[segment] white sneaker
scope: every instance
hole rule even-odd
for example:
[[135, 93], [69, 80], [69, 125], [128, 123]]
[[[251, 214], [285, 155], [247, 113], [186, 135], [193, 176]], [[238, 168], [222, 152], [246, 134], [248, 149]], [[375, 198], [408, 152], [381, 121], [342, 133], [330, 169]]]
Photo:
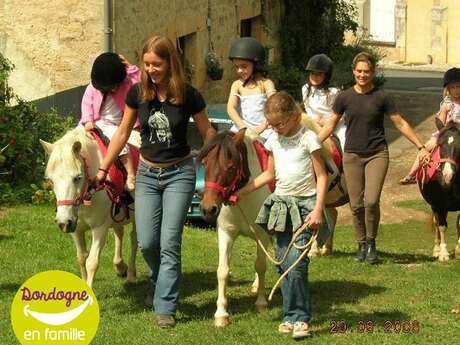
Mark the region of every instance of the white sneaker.
[[281, 323], [278, 328], [279, 333], [286, 334], [288, 334], [292, 332], [294, 327], [293, 323], [289, 322], [290, 321], [286, 321], [282, 323]]
[[294, 323], [292, 334], [292, 338], [297, 339], [298, 339], [311, 336], [309, 329], [309, 324], [303, 321], [298, 321]]

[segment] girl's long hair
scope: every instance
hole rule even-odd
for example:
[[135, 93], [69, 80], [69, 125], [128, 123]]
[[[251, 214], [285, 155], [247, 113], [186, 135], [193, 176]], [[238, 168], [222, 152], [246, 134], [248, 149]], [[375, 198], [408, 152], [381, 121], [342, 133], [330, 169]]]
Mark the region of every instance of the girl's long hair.
[[179, 58], [178, 53], [173, 43], [169, 38], [160, 36], [152, 36], [145, 41], [140, 55], [141, 76], [140, 87], [140, 93], [139, 97], [141, 102], [151, 101], [157, 98], [157, 85], [154, 84], [145, 69], [143, 59], [145, 53], [154, 53], [160, 58], [166, 61], [168, 67], [168, 71], [166, 76], [169, 80], [167, 87], [167, 99], [173, 104], [178, 105], [183, 104], [185, 92], [185, 78], [181, 62]]

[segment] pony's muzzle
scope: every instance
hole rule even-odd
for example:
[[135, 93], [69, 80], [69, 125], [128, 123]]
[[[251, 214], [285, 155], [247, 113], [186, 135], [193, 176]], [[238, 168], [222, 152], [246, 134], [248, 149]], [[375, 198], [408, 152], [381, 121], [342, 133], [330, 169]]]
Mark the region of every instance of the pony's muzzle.
[[57, 221], [57, 224], [61, 231], [65, 233], [71, 233], [75, 232], [76, 228], [76, 222], [72, 221], [73, 220], [69, 220], [66, 222], [61, 222]]
[[212, 205], [208, 206], [210, 207], [203, 207], [203, 204], [201, 209], [203, 218], [206, 222], [211, 223], [215, 223], [219, 214], [220, 210], [220, 206], [219, 208], [216, 204]]

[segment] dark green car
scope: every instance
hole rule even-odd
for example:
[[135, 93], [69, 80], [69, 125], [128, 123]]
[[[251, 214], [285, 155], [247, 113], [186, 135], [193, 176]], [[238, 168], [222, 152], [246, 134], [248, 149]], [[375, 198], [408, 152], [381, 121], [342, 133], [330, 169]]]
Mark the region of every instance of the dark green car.
[[[193, 223], [202, 223], [200, 204], [201, 200], [200, 195], [204, 189], [204, 166], [199, 162], [195, 161], [196, 171], [196, 180], [195, 191], [192, 202], [187, 214], [187, 221]], [[229, 130], [233, 123], [229, 118], [226, 109], [226, 104], [213, 104], [207, 106], [208, 115], [210, 122], [217, 131]], [[192, 149], [192, 153], [195, 158], [203, 143], [202, 139], [195, 125], [191, 123], [188, 130], [188, 139]], [[192, 118], [190, 122], [194, 122]]]

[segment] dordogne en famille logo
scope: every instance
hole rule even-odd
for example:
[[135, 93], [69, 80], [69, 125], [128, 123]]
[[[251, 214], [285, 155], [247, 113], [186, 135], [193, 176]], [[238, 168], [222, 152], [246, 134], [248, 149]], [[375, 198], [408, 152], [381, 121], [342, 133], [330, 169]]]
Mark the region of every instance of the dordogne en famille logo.
[[42, 345], [53, 344], [89, 344], [95, 336], [99, 322], [99, 307], [93, 291], [84, 281], [75, 275], [64, 271], [46, 271], [35, 275], [28, 279], [18, 290], [13, 301], [11, 309], [11, 316], [13, 331], [21, 344], [38, 344]]

